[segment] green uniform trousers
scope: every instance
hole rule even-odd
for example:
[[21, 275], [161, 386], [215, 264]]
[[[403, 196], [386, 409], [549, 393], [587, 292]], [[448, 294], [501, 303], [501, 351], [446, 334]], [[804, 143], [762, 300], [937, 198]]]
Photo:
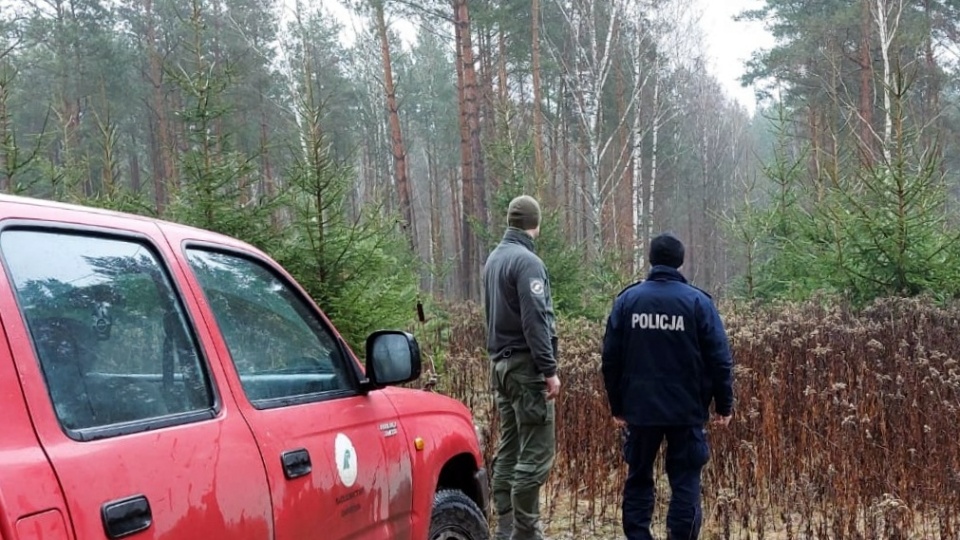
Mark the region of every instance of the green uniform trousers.
[[538, 373], [530, 353], [516, 353], [494, 363], [491, 370], [492, 383], [500, 419], [500, 438], [493, 466], [492, 490], [494, 506], [498, 516], [513, 512], [514, 522], [513, 540], [539, 539], [540, 491], [553, 465], [556, 451], [555, 426], [555, 403], [546, 399], [546, 384], [544, 376]]

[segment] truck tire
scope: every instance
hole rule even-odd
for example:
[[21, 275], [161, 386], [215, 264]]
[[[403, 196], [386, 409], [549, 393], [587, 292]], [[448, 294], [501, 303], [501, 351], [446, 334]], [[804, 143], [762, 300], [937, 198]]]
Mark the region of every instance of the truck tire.
[[435, 495], [430, 524], [429, 540], [489, 540], [489, 532], [487, 520], [475, 502], [459, 490], [442, 490]]

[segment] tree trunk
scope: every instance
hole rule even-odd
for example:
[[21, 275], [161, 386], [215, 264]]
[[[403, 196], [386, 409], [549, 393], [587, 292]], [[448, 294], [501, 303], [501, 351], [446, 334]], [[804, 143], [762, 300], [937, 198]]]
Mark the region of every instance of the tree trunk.
[[[633, 243], [632, 247], [633, 263], [633, 273], [642, 274], [646, 267], [645, 258], [647, 231], [645, 224], [647, 203], [643, 180], [644, 176], [643, 163], [643, 145], [645, 129], [643, 114], [643, 98], [636, 100], [632, 130], [632, 155], [631, 159], [632, 171], [631, 202], [633, 206]], [[634, 71], [634, 78], [642, 78], [643, 66], [640, 42], [635, 46]], [[652, 128], [656, 131], [659, 120], [656, 95], [654, 91]], [[655, 72], [655, 90], [659, 80], [659, 75]]]
[[[546, 203], [559, 209], [562, 199], [562, 189], [560, 173], [560, 166], [564, 158], [561, 153], [561, 141], [565, 140], [563, 128], [564, 124], [563, 111], [560, 98], [551, 103], [555, 107], [552, 117], [556, 119], [550, 131], [549, 141], [543, 141], [548, 145], [550, 156], [550, 163], [546, 175], [548, 188], [547, 192], [551, 198]], [[559, 83], [559, 91], [562, 96], [563, 87], [562, 79]]]
[[417, 233], [411, 200], [411, 189], [407, 172], [406, 153], [401, 128], [393, 78], [389, 44], [383, 6], [382, 2], [377, 2], [375, 10], [377, 28], [380, 41], [389, 124], [392, 143], [391, 146], [393, 158], [395, 179], [398, 192], [401, 214], [404, 221], [402, 227], [408, 238], [410, 246], [415, 254], [417, 250]]
[[439, 298], [443, 297], [443, 284], [437, 278], [442, 260], [443, 248], [442, 239], [443, 231], [441, 227], [443, 207], [441, 189], [442, 184], [436, 160], [439, 153], [433, 144], [429, 143], [423, 145], [423, 152], [427, 170], [427, 186], [429, 197], [429, 242], [427, 260], [430, 268], [428, 290], [432, 294]]
[[[460, 57], [463, 69], [462, 87], [463, 91], [462, 99], [469, 141], [472, 170], [472, 205], [467, 206], [467, 179], [464, 177], [464, 192], [465, 214], [469, 207], [469, 217], [480, 230], [488, 230], [483, 150], [480, 137], [479, 104], [476, 72], [472, 45], [469, 14], [466, 0], [456, 0], [456, 14], [455, 23], [459, 29]], [[485, 257], [484, 250], [478, 240], [478, 233], [474, 231], [470, 233], [473, 238], [469, 257], [471, 270], [468, 285], [468, 298], [479, 298], [479, 269]]]
[[[472, 65], [480, 67], [476, 74], [476, 94], [477, 98], [476, 112], [478, 133], [497, 134], [497, 116], [495, 111], [494, 82], [495, 69], [493, 63], [493, 39], [490, 28], [477, 25], [476, 29], [469, 32], [468, 37], [475, 33], [477, 37], [476, 46], [470, 44], [471, 52], [476, 51]], [[483, 189], [478, 188], [478, 193], [484, 194], [481, 200], [483, 211], [482, 217], [485, 231], [490, 220], [489, 211], [491, 196], [496, 193], [500, 186], [501, 180], [495, 169], [494, 171], [485, 171]], [[481, 140], [480, 160], [485, 159]], [[482, 253], [483, 246], [481, 241], [477, 246]], [[483, 260], [483, 253], [478, 256]], [[475, 182], [477, 177], [475, 173]]]
[[[596, 185], [590, 164], [587, 160], [579, 159], [580, 173], [578, 178], [577, 199], [580, 205], [577, 214], [579, 221], [579, 241], [584, 243], [587, 247], [586, 252], [591, 262], [595, 261], [600, 247], [597, 243], [598, 223], [595, 219], [599, 214], [594, 203], [597, 199], [591, 196], [591, 191]], [[582, 149], [580, 155], [585, 155]]]
[[642, 245], [645, 250], [653, 237], [656, 187], [658, 169], [660, 120], [659, 115], [661, 109], [660, 98], [661, 76], [659, 70], [659, 56], [655, 64], [655, 69], [653, 93], [653, 107], [656, 117], [651, 129], [651, 160], [649, 180], [647, 187], [647, 203], [643, 213], [646, 225], [646, 229]]
[[[497, 140], [501, 145], [505, 145], [509, 154], [509, 170], [505, 177], [515, 179], [522, 175], [523, 165], [520, 161], [511, 125], [514, 115], [515, 108], [509, 92], [509, 78], [507, 68], [507, 55], [506, 36], [501, 24], [497, 33], [497, 46], [498, 50], [497, 67], [497, 102], [495, 106], [497, 121], [494, 127], [496, 131], [488, 131], [488, 137], [495, 132]], [[499, 179], [491, 179], [491, 192], [494, 197], [499, 193], [502, 183]], [[532, 185], [524, 174], [523, 191], [528, 192]], [[524, 100], [521, 82], [519, 94], [516, 101], [522, 104]]]
[[[560, 100], [556, 101], [557, 108], [554, 116], [557, 120], [550, 132], [550, 137], [549, 141], [544, 141], [550, 150], [550, 166], [545, 173], [547, 188], [545, 191], [547, 200], [547, 206], [558, 207], [560, 198], [560, 187], [557, 172], [560, 167], [560, 140], [564, 138], [561, 133], [560, 129], [563, 122], [561, 116]], [[541, 122], [543, 117], [541, 114]]]
[[158, 153], [152, 160], [156, 168], [153, 172], [154, 202], [157, 214], [162, 215], [166, 207], [167, 201], [167, 189], [175, 172], [173, 142], [170, 136], [167, 114], [168, 109], [163, 88], [163, 60], [157, 49], [156, 29], [152, 0], [143, 0], [144, 17], [146, 26], [145, 37], [146, 52], [148, 57], [148, 82], [151, 88], [150, 100], [156, 124], [154, 152]]
[[133, 194], [139, 194], [142, 189], [141, 170], [138, 153], [134, 150], [130, 150], [128, 153], [128, 165], [130, 173], [130, 188]]
[[78, 150], [77, 132], [79, 127], [80, 109], [76, 89], [71, 79], [71, 75], [80, 76], [76, 71], [75, 60], [71, 55], [71, 46], [68, 40], [74, 31], [67, 26], [68, 9], [63, 2], [53, 2], [54, 14], [53, 24], [55, 29], [57, 74], [57, 91], [59, 102], [52, 107], [59, 121], [60, 143], [54, 150], [54, 163], [61, 166], [68, 173], [63, 177], [67, 181], [62, 190], [54, 195], [58, 198], [74, 191], [77, 178], [74, 174], [74, 166], [79, 157], [75, 154]]
[[[561, 171], [558, 177], [559, 191], [562, 199], [559, 206], [565, 209], [565, 229], [571, 242], [576, 240], [576, 230], [574, 188], [574, 184], [576, 180], [576, 175], [572, 168], [570, 138], [567, 134], [569, 126], [566, 113], [558, 100], [558, 111], [559, 118], [557, 136], [560, 140], [560, 158], [562, 165], [557, 168]], [[564, 85], [560, 85], [562, 90]]]
[[860, 137], [863, 148], [863, 159], [866, 166], [871, 166], [873, 162], [874, 139], [872, 130], [873, 120], [873, 101], [872, 97], [873, 83], [873, 75], [872, 60], [870, 52], [871, 42], [870, 13], [870, 0], [863, 0], [863, 12], [861, 22], [861, 36], [859, 66], [860, 70], [859, 107], [859, 114], [861, 121]]
[[460, 189], [457, 172], [455, 168], [451, 168], [448, 172], [450, 197], [450, 223], [452, 223], [451, 247], [451, 252], [461, 254], [461, 268], [452, 267], [452, 284], [451, 288], [459, 298], [462, 293], [463, 276], [462, 262], [464, 250], [463, 243], [463, 237], [462, 210]]
[[[255, 193], [259, 190], [259, 186], [254, 183], [249, 172], [243, 171], [237, 178], [238, 189], [237, 194], [238, 204], [240, 208], [244, 208], [250, 205], [254, 199]], [[214, 162], [223, 163], [225, 151], [223, 137], [225, 132], [223, 126], [223, 116], [218, 116], [214, 121], [214, 127], [215, 140], [213, 146], [215, 150], [215, 155]], [[240, 120], [239, 123], [243, 126], [249, 126], [249, 108], [244, 108], [239, 111]], [[262, 180], [262, 171], [257, 176]]]
[[[481, 142], [481, 132], [480, 115], [481, 111], [473, 51], [471, 39], [471, 28], [467, 0], [461, 0], [460, 5], [461, 16], [460, 23], [464, 26], [460, 36], [462, 41], [465, 91], [465, 100], [469, 114], [468, 118], [470, 134], [470, 143], [474, 166], [475, 200], [475, 215], [482, 230], [486, 230], [489, 223], [486, 202], [486, 188], [485, 161], [483, 149]], [[485, 255], [483, 248], [478, 244], [478, 261], [482, 261]]]
[[[613, 201], [615, 221], [614, 234], [615, 247], [621, 263], [621, 271], [630, 271], [630, 249], [633, 243], [632, 224], [633, 209], [631, 193], [632, 187], [632, 159], [626, 156], [632, 155], [630, 144], [630, 129], [625, 121], [620, 128], [620, 137], [621, 157], [616, 161], [625, 163], [622, 173], [618, 175], [613, 190], [614, 194]], [[618, 69], [618, 117], [625, 118], [629, 113], [624, 94], [625, 85], [623, 69]], [[639, 108], [639, 102], [635, 105]]]
[[0, 192], [9, 193], [13, 184], [13, 179], [18, 163], [17, 149], [14, 145], [12, 114], [8, 111], [9, 87], [10, 78], [7, 77], [5, 67], [0, 63]]
[[604, 166], [612, 156], [621, 157], [620, 149], [611, 148], [618, 139], [617, 131], [606, 129], [608, 119], [604, 108], [606, 104], [605, 93], [614, 57], [619, 50], [620, 26], [625, 13], [626, 2], [615, 1], [601, 6], [588, 0], [557, 4], [573, 41], [567, 48], [552, 47], [548, 49], [563, 69], [565, 79], [569, 82], [580, 130], [586, 142], [583, 151], [588, 177], [580, 193], [586, 207], [584, 214], [590, 237], [587, 246], [588, 257], [593, 260], [602, 255], [604, 241], [601, 224], [605, 204], [604, 196], [611, 193], [610, 187], [619, 173], [619, 163], [608, 169]]
[[119, 171], [119, 164], [116, 146], [117, 141], [116, 128], [108, 114], [106, 114], [104, 119], [96, 119], [97, 129], [101, 138], [100, 147], [102, 152], [101, 157], [101, 163], [100, 192], [110, 197], [116, 195], [119, 185], [120, 176]]
[[707, 285], [711, 284], [710, 260], [707, 251], [713, 245], [709, 240], [707, 230], [707, 221], [709, 213], [709, 206], [708, 201], [711, 182], [710, 171], [720, 166], [720, 156], [712, 153], [714, 146], [711, 141], [708, 126], [704, 120], [709, 114], [709, 106], [704, 82], [699, 78], [698, 83], [698, 111], [696, 115], [700, 131], [699, 137], [700, 145], [697, 157], [700, 163], [700, 172], [699, 207], [695, 217], [697, 225], [696, 237], [690, 239], [695, 247], [693, 251], [694, 258], [693, 262], [698, 281]]
[[[927, 28], [924, 40], [924, 51], [927, 79], [925, 110], [923, 116], [923, 125], [933, 122], [931, 126], [934, 133], [939, 133], [943, 123], [940, 116], [941, 79], [933, 44], [934, 39], [933, 18], [930, 13], [934, 9], [931, 5], [931, 0], [924, 0], [925, 12], [927, 19]], [[925, 136], [925, 147], [930, 148], [935, 153], [934, 159], [940, 169], [942, 175], [945, 171], [945, 164], [942, 158], [943, 154], [943, 145], [937, 143], [934, 136], [929, 135], [930, 129]]]
[[894, 87], [897, 80], [894, 76], [891, 55], [892, 45], [896, 38], [903, 8], [903, 0], [893, 0], [897, 6], [895, 11], [887, 12], [887, 0], [875, 0], [875, 6], [874, 21], [878, 29], [883, 70], [883, 99], [884, 125], [882, 143], [882, 154], [887, 165], [891, 165], [891, 150], [893, 135], [893, 123], [894, 119], [893, 102], [895, 96], [899, 96], [899, 87]]
[[506, 59], [507, 55], [506, 50], [506, 43], [505, 34], [502, 27], [498, 29], [498, 101], [500, 105], [507, 104], [509, 101], [507, 65]]
[[[225, 17], [222, 10], [224, 2], [214, 0], [208, 3], [213, 25], [212, 34], [209, 39], [208, 44], [213, 56], [213, 65], [211, 69], [221, 70], [221, 66], [226, 65], [221, 45], [222, 35], [222, 22]], [[223, 115], [213, 118], [214, 136], [213, 149], [217, 156], [223, 155], [224, 151], [223, 144], [224, 138]], [[239, 178], [241, 204], [245, 204], [244, 199], [248, 197], [247, 178]], [[242, 125], [248, 125], [244, 121]]]
[[543, 196], [543, 186], [545, 182], [545, 170], [543, 140], [543, 125], [542, 102], [540, 74], [540, 41], [539, 37], [540, 21], [540, 0], [532, 0], [531, 14], [532, 22], [532, 51], [531, 56], [532, 68], [533, 102], [532, 106], [533, 120], [534, 180], [536, 187], [535, 192], [539, 201]]
[[[261, 188], [262, 196], [268, 201], [272, 201], [277, 195], [277, 185], [273, 170], [270, 154], [268, 127], [268, 117], [266, 109], [266, 102], [261, 88], [260, 95], [260, 106], [261, 110], [260, 119], [260, 140], [261, 174], [262, 184]], [[270, 218], [272, 230], [279, 230], [282, 225], [283, 221], [280, 209], [275, 209], [271, 214]]]
[[473, 161], [473, 152], [471, 143], [469, 113], [467, 102], [465, 67], [461, 36], [463, 28], [459, 21], [460, 14], [459, 3], [464, 0], [454, 0], [454, 18], [456, 49], [456, 61], [460, 133], [461, 137], [461, 180], [462, 194], [460, 211], [461, 221], [461, 253], [460, 294], [462, 299], [471, 298], [473, 283], [478, 278], [476, 247], [476, 236], [472, 228], [471, 220], [476, 203]]

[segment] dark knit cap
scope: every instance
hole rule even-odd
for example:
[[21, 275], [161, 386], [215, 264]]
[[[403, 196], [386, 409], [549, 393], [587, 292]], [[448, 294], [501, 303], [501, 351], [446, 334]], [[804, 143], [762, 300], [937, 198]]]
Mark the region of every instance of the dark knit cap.
[[539, 226], [541, 217], [540, 207], [537, 201], [532, 197], [524, 195], [515, 198], [509, 203], [507, 216], [508, 226], [523, 230], [531, 230], [535, 229]]
[[662, 265], [674, 268], [678, 268], [683, 264], [685, 251], [683, 243], [675, 236], [669, 233], [663, 233], [654, 238], [651, 242], [649, 253], [649, 261], [652, 266]]

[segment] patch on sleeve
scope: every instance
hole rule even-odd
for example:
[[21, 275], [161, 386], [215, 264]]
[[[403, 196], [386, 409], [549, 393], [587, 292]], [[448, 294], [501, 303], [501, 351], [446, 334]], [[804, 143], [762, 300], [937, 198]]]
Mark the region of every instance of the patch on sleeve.
[[538, 296], [543, 296], [545, 287], [543, 279], [538, 278], [531, 278], [530, 283], [530, 289], [532, 294]]

